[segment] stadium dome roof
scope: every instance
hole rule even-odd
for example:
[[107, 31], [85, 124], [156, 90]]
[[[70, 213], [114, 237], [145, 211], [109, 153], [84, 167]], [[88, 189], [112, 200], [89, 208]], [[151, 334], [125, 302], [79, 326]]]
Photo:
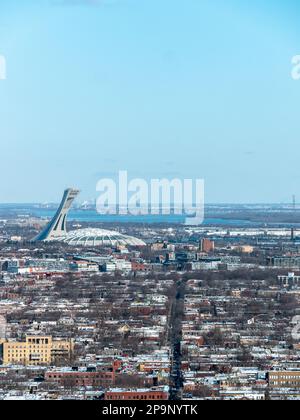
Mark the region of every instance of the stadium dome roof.
[[91, 246], [95, 247], [102, 246], [115, 246], [120, 245], [137, 247], [146, 245], [145, 242], [137, 238], [121, 234], [117, 232], [107, 230], [92, 228], [90, 229], [85, 229], [75, 230], [67, 233], [64, 237], [60, 238], [61, 241], [70, 245], [77, 246]]

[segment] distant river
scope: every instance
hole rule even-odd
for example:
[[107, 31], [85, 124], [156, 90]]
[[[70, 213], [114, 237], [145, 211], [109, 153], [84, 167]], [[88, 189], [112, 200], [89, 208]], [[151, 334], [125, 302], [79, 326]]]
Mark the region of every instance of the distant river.
[[[88, 222], [93, 223], [97, 222], [104, 223], [132, 223], [155, 224], [183, 224], [185, 221], [185, 216], [177, 215], [156, 215], [136, 216], [128, 215], [124, 216], [118, 215], [101, 215], [93, 210], [88, 210], [74, 209], [69, 212], [68, 221]], [[21, 204], [14, 205], [10, 204], [0, 204], [0, 217], [26, 217], [30, 216], [48, 219], [52, 218], [55, 213], [55, 209], [42, 208], [33, 205]], [[203, 225], [210, 225], [231, 226], [242, 227], [261, 226], [261, 223], [259, 223], [243, 220], [235, 220], [209, 217], [205, 219]]]
[[[136, 216], [128, 215], [124, 216], [118, 215], [100, 215], [94, 210], [72, 209], [69, 213], [69, 221], [76, 221], [80, 223], [130, 223], [153, 224], [184, 224], [185, 220], [185, 216], [175, 215], [156, 215]], [[28, 204], [0, 204], [0, 219], [10, 218], [33, 217], [48, 219], [52, 218], [56, 211], [55, 207], [47, 208], [43, 208], [38, 205]], [[210, 211], [210, 215], [205, 219], [203, 226], [223, 226], [243, 228], [250, 227], [256, 228], [265, 226], [262, 222], [246, 220], [241, 220], [233, 218], [223, 218], [216, 214], [216, 217], [213, 217]], [[267, 227], [280, 227], [285, 228], [293, 226], [295, 228], [300, 228], [300, 223], [285, 223], [281, 222], [273, 223], [268, 222]]]

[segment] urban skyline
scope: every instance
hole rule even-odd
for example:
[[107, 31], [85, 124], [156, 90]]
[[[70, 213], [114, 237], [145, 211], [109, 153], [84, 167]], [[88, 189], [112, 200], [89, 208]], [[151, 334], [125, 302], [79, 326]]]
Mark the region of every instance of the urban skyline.
[[85, 407], [92, 415], [136, 417], [140, 415], [202, 415], [202, 401], [300, 401], [300, 179], [299, 168], [300, 143], [298, 137], [300, 87], [300, 2], [295, 0], [87, 0], [0, 0], [0, 134], [1, 146], [0, 183], [0, 401], [95, 401]]

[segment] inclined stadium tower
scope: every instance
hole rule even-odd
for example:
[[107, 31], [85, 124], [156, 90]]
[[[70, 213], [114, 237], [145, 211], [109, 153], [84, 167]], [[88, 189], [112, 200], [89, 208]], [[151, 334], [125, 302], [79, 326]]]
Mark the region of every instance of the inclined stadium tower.
[[46, 227], [33, 241], [41, 241], [46, 242], [57, 241], [65, 243], [71, 246], [92, 246], [96, 247], [101, 246], [113, 246], [122, 245], [136, 247], [146, 246], [145, 242], [137, 238], [121, 234], [120, 233], [101, 229], [80, 229], [72, 231], [68, 233], [66, 225], [68, 213], [75, 199], [78, 195], [80, 191], [76, 189], [70, 188], [65, 191], [60, 205], [54, 217]]
[[65, 190], [61, 203], [55, 215], [51, 221], [46, 227], [35, 239], [35, 241], [51, 241], [56, 240], [62, 237], [66, 236], [67, 232], [66, 223], [68, 213], [75, 199], [78, 195], [80, 191], [75, 189], [70, 188], [70, 189]]

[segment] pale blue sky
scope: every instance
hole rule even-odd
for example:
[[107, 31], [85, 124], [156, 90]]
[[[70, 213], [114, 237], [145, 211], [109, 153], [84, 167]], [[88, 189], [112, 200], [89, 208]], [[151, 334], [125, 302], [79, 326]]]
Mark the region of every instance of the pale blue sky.
[[0, 202], [58, 201], [65, 186], [76, 186], [82, 190], [81, 199], [96, 197], [95, 186], [99, 178], [126, 168], [130, 176], [200, 178], [206, 179], [206, 202], [275, 202], [290, 201], [294, 193], [300, 198], [300, 177], [299, 168], [300, 146], [299, 126], [300, 116], [300, 83], [291, 78], [291, 58], [300, 53], [300, 3], [293, 0], [181, 0], [0, 0], [0, 54], [7, 58], [7, 81], [0, 81], [0, 103], [1, 175]]

